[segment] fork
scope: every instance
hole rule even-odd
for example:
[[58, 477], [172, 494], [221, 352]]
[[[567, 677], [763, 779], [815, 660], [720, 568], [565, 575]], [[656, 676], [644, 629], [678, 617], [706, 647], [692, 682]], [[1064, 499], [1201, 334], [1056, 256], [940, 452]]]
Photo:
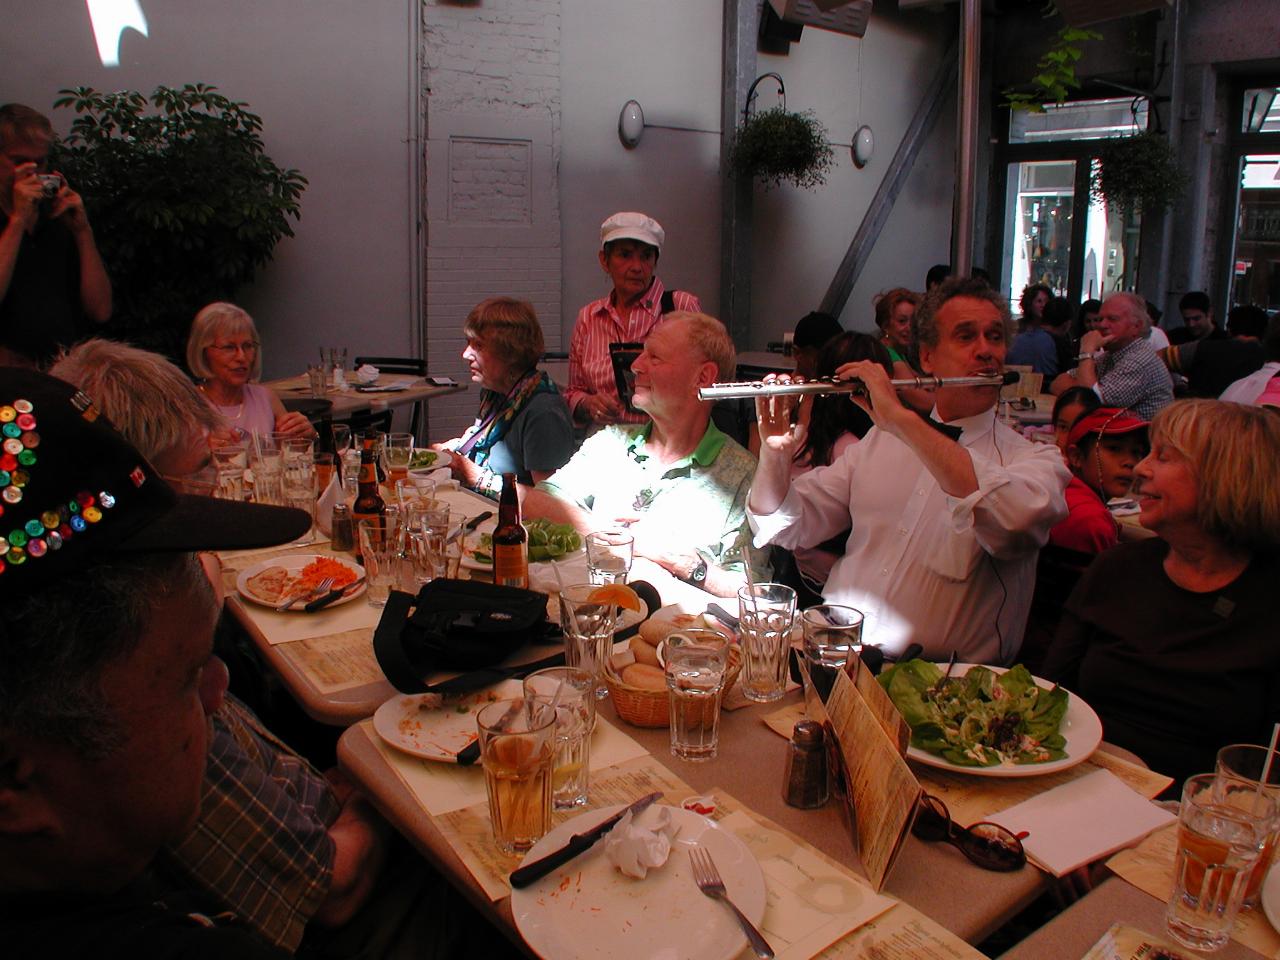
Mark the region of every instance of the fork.
[[283, 602], [274, 609], [278, 612], [284, 612], [303, 600], [310, 601], [325, 595], [332, 589], [335, 578], [328, 577], [321, 580], [314, 589], [293, 596]]
[[752, 923], [728, 897], [725, 886], [709, 852], [704, 848], [695, 846], [690, 848], [689, 855], [695, 881], [701, 892], [708, 897], [722, 901], [731, 909], [747, 938], [752, 949], [756, 955], [764, 960], [771, 960], [774, 956], [774, 952], [766, 940]]

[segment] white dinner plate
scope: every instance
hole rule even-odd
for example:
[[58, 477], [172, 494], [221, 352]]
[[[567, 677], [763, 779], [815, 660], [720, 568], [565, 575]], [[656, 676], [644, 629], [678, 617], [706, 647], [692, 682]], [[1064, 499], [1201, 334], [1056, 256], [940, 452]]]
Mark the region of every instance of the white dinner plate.
[[[975, 767], [961, 766], [913, 746], [908, 746], [907, 757], [929, 766], [949, 771], [983, 777], [1010, 778], [1039, 776], [1071, 768], [1087, 759], [1097, 748], [1102, 739], [1102, 724], [1095, 711], [1079, 697], [1068, 691], [1068, 706], [1059, 730], [1066, 741], [1065, 748], [1067, 756], [1059, 760], [1038, 764], [1007, 764], [991, 767]], [[973, 664], [957, 664], [952, 673], [953, 677], [964, 677]], [[1035, 676], [1036, 684], [1050, 690], [1054, 684]], [[996, 673], [1006, 673], [1006, 668], [988, 667]]]
[[[731, 960], [744, 950], [746, 939], [728, 907], [701, 894], [693, 879], [688, 850], [697, 844], [708, 849], [724, 881], [730, 899], [759, 927], [766, 903], [765, 876], [746, 844], [730, 831], [691, 811], [668, 806], [672, 823], [678, 827], [667, 864], [650, 871], [644, 880], [631, 879], [609, 864], [604, 854], [604, 840], [531, 886], [511, 891], [511, 908], [517, 928], [533, 951], [546, 960], [673, 960], [695, 956], [701, 960]], [[559, 825], [534, 845], [525, 858], [530, 862], [559, 848], [574, 834], [588, 829], [623, 808], [616, 805], [586, 812]], [[642, 825], [657, 807], [652, 807], [639, 818]]]
[[[322, 556], [314, 554], [303, 554], [264, 560], [245, 569], [238, 574], [236, 582], [236, 589], [242, 597], [256, 604], [273, 608], [282, 602], [283, 598], [274, 600], [260, 598], [249, 590], [248, 580], [271, 566], [283, 567], [295, 576], [306, 566]], [[367, 585], [363, 583], [329, 605], [330, 607], [345, 604], [362, 595]], [[352, 571], [357, 579], [365, 575], [363, 568], [352, 562], [338, 557], [324, 556], [325, 559], [333, 560]], [[299, 603], [290, 608], [290, 612], [304, 612], [304, 604]]]
[[[492, 559], [484, 560], [478, 559], [475, 555], [475, 551], [479, 548], [482, 535], [486, 533], [492, 534], [497, 522], [491, 519], [481, 524], [474, 533], [468, 535], [464, 542], [461, 563], [464, 568], [474, 570], [491, 571], [493, 567]], [[585, 544], [576, 549], [556, 558], [556, 562], [570, 561], [580, 557], [585, 553]], [[537, 566], [551, 561], [531, 561], [531, 566]]]
[[454, 455], [452, 452], [445, 450], [414, 450], [414, 456], [423, 453], [431, 453], [435, 455], [435, 459], [431, 463], [420, 466], [414, 466], [409, 469], [416, 470], [428, 470], [433, 471], [452, 466]]
[[447, 699], [437, 707], [438, 694], [396, 695], [379, 707], [373, 716], [374, 729], [385, 742], [404, 752], [426, 760], [455, 763], [457, 753], [477, 739], [476, 713], [488, 702], [522, 696], [523, 684], [518, 680], [506, 680], [491, 688]]
[[1280, 933], [1280, 864], [1273, 864], [1263, 882], [1260, 892], [1260, 899], [1263, 910], [1268, 920], [1275, 929]]

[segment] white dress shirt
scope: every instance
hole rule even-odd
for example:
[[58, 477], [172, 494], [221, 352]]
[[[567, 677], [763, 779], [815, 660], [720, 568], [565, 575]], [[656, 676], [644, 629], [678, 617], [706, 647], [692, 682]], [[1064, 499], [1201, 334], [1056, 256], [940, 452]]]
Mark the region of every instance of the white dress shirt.
[[844, 556], [834, 564], [823, 594], [825, 602], [853, 606], [864, 613], [863, 640], [896, 655], [914, 641], [922, 644], [926, 658], [945, 659], [953, 649], [962, 661], [1001, 664], [1012, 663], [1020, 647], [1034, 587], [1037, 555], [1051, 528], [1068, 514], [1063, 492], [1071, 477], [1056, 446], [1032, 443], [996, 420], [994, 409], [950, 424], [964, 429], [959, 442], [971, 454], [979, 490], [961, 500], [947, 495], [911, 448], [892, 435], [875, 428], [831, 464], [796, 478], [781, 506], [771, 515], [748, 513], [758, 547], [771, 542], [789, 548], [815, 545], [852, 525]]
[[1219, 399], [1225, 401], [1247, 404], [1256, 404], [1258, 398], [1272, 378], [1280, 373], [1280, 362], [1271, 361], [1264, 364], [1258, 371], [1235, 381], [1224, 390]]

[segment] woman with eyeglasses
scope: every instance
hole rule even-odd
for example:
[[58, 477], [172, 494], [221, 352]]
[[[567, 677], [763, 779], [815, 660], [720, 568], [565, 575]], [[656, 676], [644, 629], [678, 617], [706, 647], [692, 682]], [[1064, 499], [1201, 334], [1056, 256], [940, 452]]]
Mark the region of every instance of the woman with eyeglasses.
[[194, 319], [188, 339], [186, 358], [189, 369], [200, 381], [200, 388], [207, 400], [220, 415], [232, 434], [239, 438], [277, 433], [300, 437], [314, 437], [315, 430], [305, 416], [297, 412], [287, 412], [274, 392], [256, 382], [261, 373], [261, 356], [259, 336], [253, 320], [244, 310], [230, 303], [216, 302], [203, 308]]

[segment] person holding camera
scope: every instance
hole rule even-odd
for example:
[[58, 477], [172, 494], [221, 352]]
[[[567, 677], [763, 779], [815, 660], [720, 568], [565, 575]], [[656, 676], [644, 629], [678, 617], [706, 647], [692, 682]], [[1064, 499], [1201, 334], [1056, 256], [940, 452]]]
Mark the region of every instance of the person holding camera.
[[32, 108], [12, 103], [0, 106], [0, 364], [47, 366], [59, 349], [86, 337], [92, 326], [109, 320], [112, 308], [111, 285], [79, 194], [57, 173], [47, 171], [48, 156], [54, 133], [49, 120]]

